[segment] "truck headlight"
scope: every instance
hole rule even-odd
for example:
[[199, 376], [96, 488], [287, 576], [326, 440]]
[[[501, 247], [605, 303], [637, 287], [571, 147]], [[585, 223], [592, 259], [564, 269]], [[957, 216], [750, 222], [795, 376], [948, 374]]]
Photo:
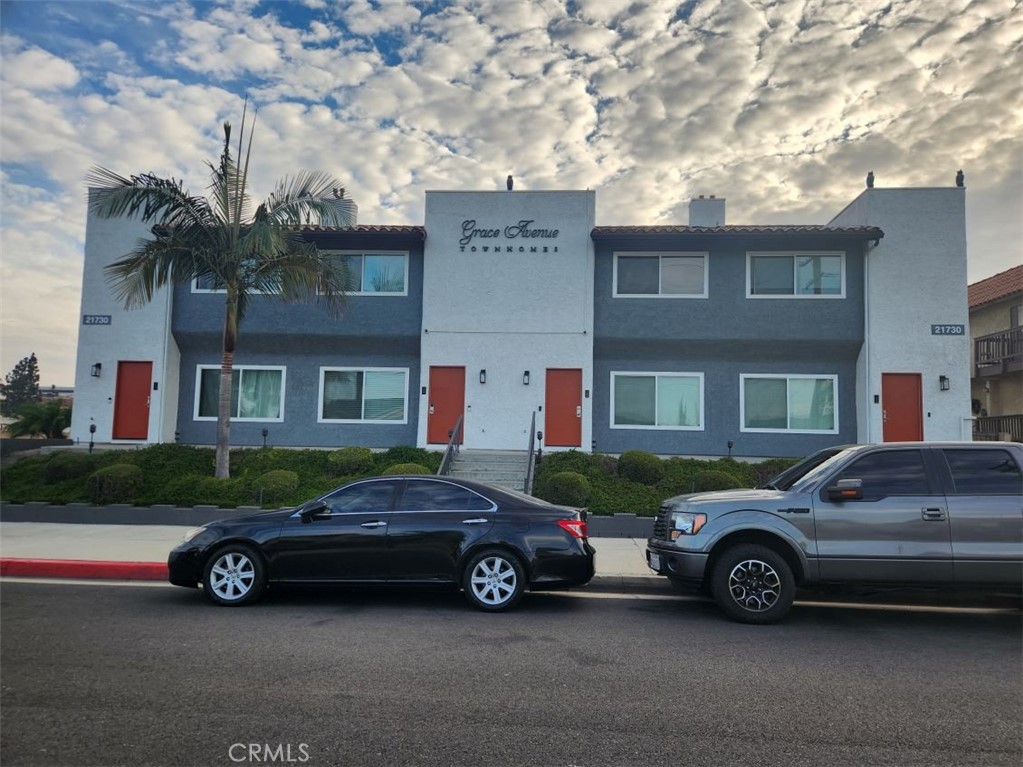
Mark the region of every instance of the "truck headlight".
[[670, 517], [671, 524], [670, 539], [674, 541], [683, 535], [695, 535], [706, 524], [707, 518], [705, 514], [700, 513], [678, 512], [673, 512]]

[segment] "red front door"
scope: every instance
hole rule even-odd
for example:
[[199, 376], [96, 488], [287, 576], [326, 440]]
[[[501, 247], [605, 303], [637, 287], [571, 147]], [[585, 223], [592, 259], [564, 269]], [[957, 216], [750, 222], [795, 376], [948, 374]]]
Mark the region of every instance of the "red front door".
[[152, 362], [135, 362], [119, 361], [118, 366], [115, 393], [112, 439], [139, 439], [143, 440], [148, 439], [150, 404], [150, 391], [152, 383]]
[[922, 397], [921, 374], [882, 373], [883, 438], [884, 442], [901, 441], [918, 441], [923, 439]]
[[449, 441], [451, 432], [464, 411], [465, 381], [465, 367], [444, 367], [430, 366], [428, 400], [428, 429], [427, 442], [431, 444], [445, 444]]
[[582, 369], [547, 369], [546, 374], [545, 417], [544, 444], [548, 446], [580, 447], [582, 436]]

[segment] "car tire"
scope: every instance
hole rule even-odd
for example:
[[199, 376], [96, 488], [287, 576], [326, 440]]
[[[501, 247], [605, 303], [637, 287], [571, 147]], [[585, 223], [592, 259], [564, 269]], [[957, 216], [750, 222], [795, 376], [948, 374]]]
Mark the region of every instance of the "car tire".
[[251, 547], [244, 544], [230, 544], [219, 549], [211, 555], [205, 566], [203, 576], [203, 589], [208, 598], [216, 604], [224, 606], [240, 606], [250, 604], [261, 597], [266, 585], [266, 575], [265, 566], [259, 554]]
[[526, 588], [526, 580], [523, 567], [514, 555], [499, 549], [483, 550], [471, 558], [464, 569], [462, 580], [462, 587], [469, 603], [479, 609], [490, 612], [495, 612], [512, 608], [521, 598]]
[[788, 612], [794, 600], [796, 586], [791, 568], [782, 556], [772, 549], [758, 544], [741, 544], [728, 549], [716, 561], [711, 576], [711, 592], [715, 600], [724, 613], [734, 620], [749, 624], [769, 624], [782, 619]]

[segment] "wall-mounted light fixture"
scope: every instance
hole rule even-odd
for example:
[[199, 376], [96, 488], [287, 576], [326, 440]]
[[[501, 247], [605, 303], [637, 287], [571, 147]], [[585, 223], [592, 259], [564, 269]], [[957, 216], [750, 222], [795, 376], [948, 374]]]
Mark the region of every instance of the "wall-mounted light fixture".
[[525, 370], [523, 374], [523, 380], [522, 378], [523, 385], [529, 385], [530, 381], [530, 374], [529, 370]]
[[950, 388], [950, 380], [948, 376], [944, 375], [939, 375], [939, 387], [941, 391], [948, 391]]
[[479, 383], [481, 384], [485, 384], [486, 382], [486, 371], [485, 369], [481, 369], [479, 373]]
[[261, 434], [263, 442], [264, 449], [267, 445], [267, 439], [269, 432], [268, 428], [264, 427], [261, 430]]
[[102, 363], [97, 362], [91, 366], [91, 377], [101, 377]]

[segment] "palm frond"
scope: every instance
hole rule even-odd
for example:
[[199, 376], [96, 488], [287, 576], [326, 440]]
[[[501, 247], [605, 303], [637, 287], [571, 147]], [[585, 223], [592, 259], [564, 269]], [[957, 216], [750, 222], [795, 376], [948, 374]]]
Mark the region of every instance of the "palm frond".
[[212, 212], [207, 201], [202, 197], [189, 195], [183, 188], [181, 180], [161, 178], [153, 174], [146, 174], [124, 177], [109, 169], [95, 165], [88, 173], [85, 180], [90, 189], [89, 206], [94, 214], [104, 218], [124, 217], [145, 222], [156, 222], [169, 227], [190, 224], [208, 226], [212, 218]]
[[316, 214], [320, 221], [331, 226], [351, 226], [350, 216], [339, 206], [332, 203], [332, 190], [343, 185], [339, 180], [323, 172], [302, 171], [295, 175], [281, 179], [272, 193], [256, 212], [256, 219], [264, 218], [278, 225], [299, 226], [303, 224], [307, 215]]

